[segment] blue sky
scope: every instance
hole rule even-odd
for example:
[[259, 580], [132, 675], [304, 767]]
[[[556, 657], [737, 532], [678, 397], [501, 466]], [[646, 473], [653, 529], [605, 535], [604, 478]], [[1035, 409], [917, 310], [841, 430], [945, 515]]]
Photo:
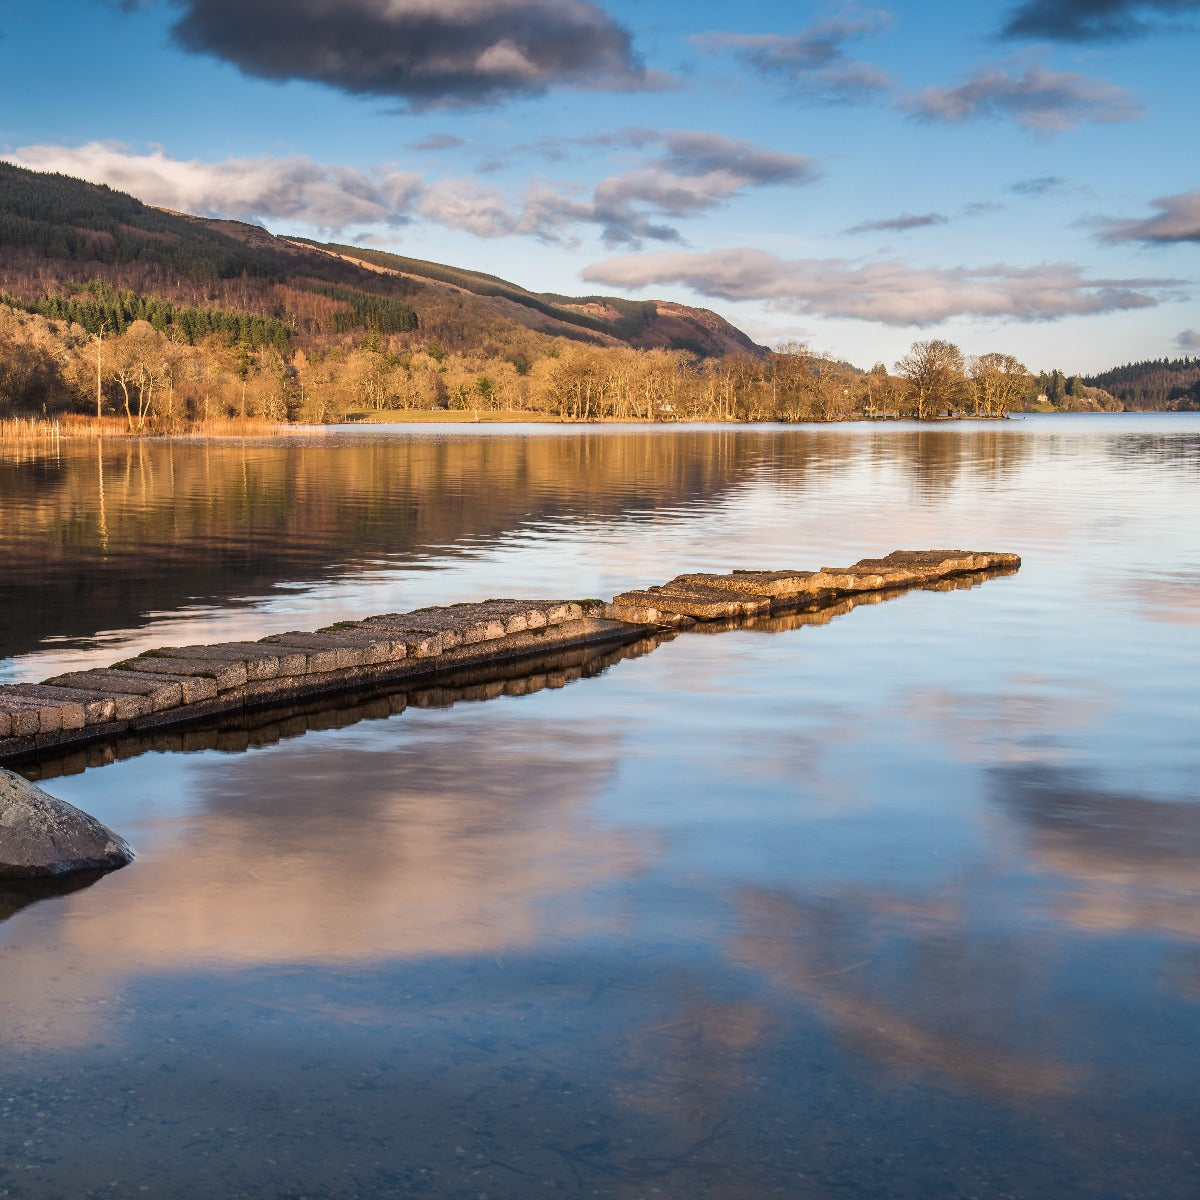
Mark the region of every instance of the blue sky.
[[1200, 207], [1195, 60], [1200, 52], [1200, 0], [994, 0], [861, 5], [643, 0], [51, 0], [37, 5], [0, 4], [0, 158], [109, 183], [163, 207], [259, 222], [271, 230], [375, 246], [495, 273], [537, 290], [672, 299], [715, 309], [769, 345], [799, 340], [863, 366], [894, 361], [917, 338], [948, 337], [970, 354], [1003, 349], [1037, 369], [1089, 372], [1138, 358], [1200, 354]]

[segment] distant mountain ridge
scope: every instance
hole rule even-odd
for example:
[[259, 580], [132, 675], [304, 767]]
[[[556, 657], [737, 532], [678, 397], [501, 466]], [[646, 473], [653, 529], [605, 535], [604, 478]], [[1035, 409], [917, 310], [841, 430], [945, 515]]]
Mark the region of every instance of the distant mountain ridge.
[[[716, 313], [667, 301], [543, 294], [481, 272], [358, 247], [274, 234], [255, 224], [198, 217], [155, 207], [107, 186], [0, 163], [0, 291], [28, 303], [55, 293], [66, 294], [93, 280], [179, 305], [206, 306], [291, 322], [296, 331], [316, 336], [346, 332], [346, 320], [334, 313], [373, 311], [370, 305], [346, 292], [401, 300], [414, 308], [421, 328], [451, 348], [467, 348], [473, 339], [491, 335], [503, 339], [512, 327], [604, 345], [687, 350], [704, 358], [736, 354], [761, 356], [767, 351]], [[327, 299], [306, 301], [297, 292]]]

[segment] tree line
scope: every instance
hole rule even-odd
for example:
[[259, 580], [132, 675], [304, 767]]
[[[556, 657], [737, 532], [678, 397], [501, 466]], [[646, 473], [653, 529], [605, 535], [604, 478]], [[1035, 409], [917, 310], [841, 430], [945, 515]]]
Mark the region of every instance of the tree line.
[[[996, 352], [969, 357], [947, 340], [918, 341], [890, 370], [879, 362], [867, 372], [796, 343], [767, 354], [704, 358], [685, 350], [599, 346], [527, 331], [516, 345], [487, 340], [451, 349], [398, 307], [373, 310], [381, 322], [322, 343], [299, 344], [283, 322], [181, 308], [97, 285], [68, 303], [0, 305], [0, 416], [73, 412], [120, 417], [131, 432], [170, 431], [229, 418], [318, 424], [396, 410], [530, 413], [570, 421], [827, 421], [868, 418], [1000, 417], [1037, 404], [1042, 381], [1012, 355]], [[1083, 396], [1079, 406], [1103, 407], [1099, 398]]]
[[1185, 356], [1174, 359], [1163, 358], [1127, 364], [1088, 378], [1085, 383], [1103, 388], [1110, 392], [1129, 408], [1140, 410], [1200, 408], [1200, 357]]

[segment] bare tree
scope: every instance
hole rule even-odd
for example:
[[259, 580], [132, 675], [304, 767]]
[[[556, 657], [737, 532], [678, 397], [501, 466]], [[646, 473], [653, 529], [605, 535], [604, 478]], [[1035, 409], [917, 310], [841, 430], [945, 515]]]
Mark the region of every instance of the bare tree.
[[112, 359], [112, 373], [122, 392], [128, 428], [132, 432], [142, 432], [153, 411], [154, 392], [163, 375], [164, 350], [167, 344], [165, 338], [146, 321], [139, 320], [132, 323], [124, 335], [113, 342]]
[[957, 345], [943, 340], [915, 341], [908, 354], [895, 363], [896, 371], [907, 380], [908, 397], [918, 420], [923, 420], [945, 410], [953, 410], [965, 397], [966, 384], [962, 352]]
[[972, 358], [970, 362], [970, 370], [976, 415], [991, 417], [1003, 417], [1017, 405], [1025, 393], [1029, 378], [1026, 366], [1010, 354], [992, 352]]

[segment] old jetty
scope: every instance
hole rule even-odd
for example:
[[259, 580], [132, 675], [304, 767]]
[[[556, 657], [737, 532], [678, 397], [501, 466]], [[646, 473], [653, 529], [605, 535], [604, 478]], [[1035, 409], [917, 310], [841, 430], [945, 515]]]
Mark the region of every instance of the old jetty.
[[690, 628], [698, 623], [736, 624], [785, 613], [817, 612], [872, 593], [883, 595], [960, 579], [1010, 573], [1021, 566], [1016, 554], [935, 550], [895, 552], [846, 567], [815, 570], [740, 570], [727, 574], [684, 574], [665, 584], [620, 594], [610, 601], [497, 599], [374, 616], [309, 632], [274, 634], [257, 641], [156, 648], [106, 668], [64, 673], [39, 683], [0, 686], [0, 762], [15, 762], [65, 747], [203, 721], [222, 714], [276, 708], [302, 700], [429, 681], [448, 682], [488, 666], [502, 667], [584, 647], [602, 648], [635, 642], [658, 631]]

